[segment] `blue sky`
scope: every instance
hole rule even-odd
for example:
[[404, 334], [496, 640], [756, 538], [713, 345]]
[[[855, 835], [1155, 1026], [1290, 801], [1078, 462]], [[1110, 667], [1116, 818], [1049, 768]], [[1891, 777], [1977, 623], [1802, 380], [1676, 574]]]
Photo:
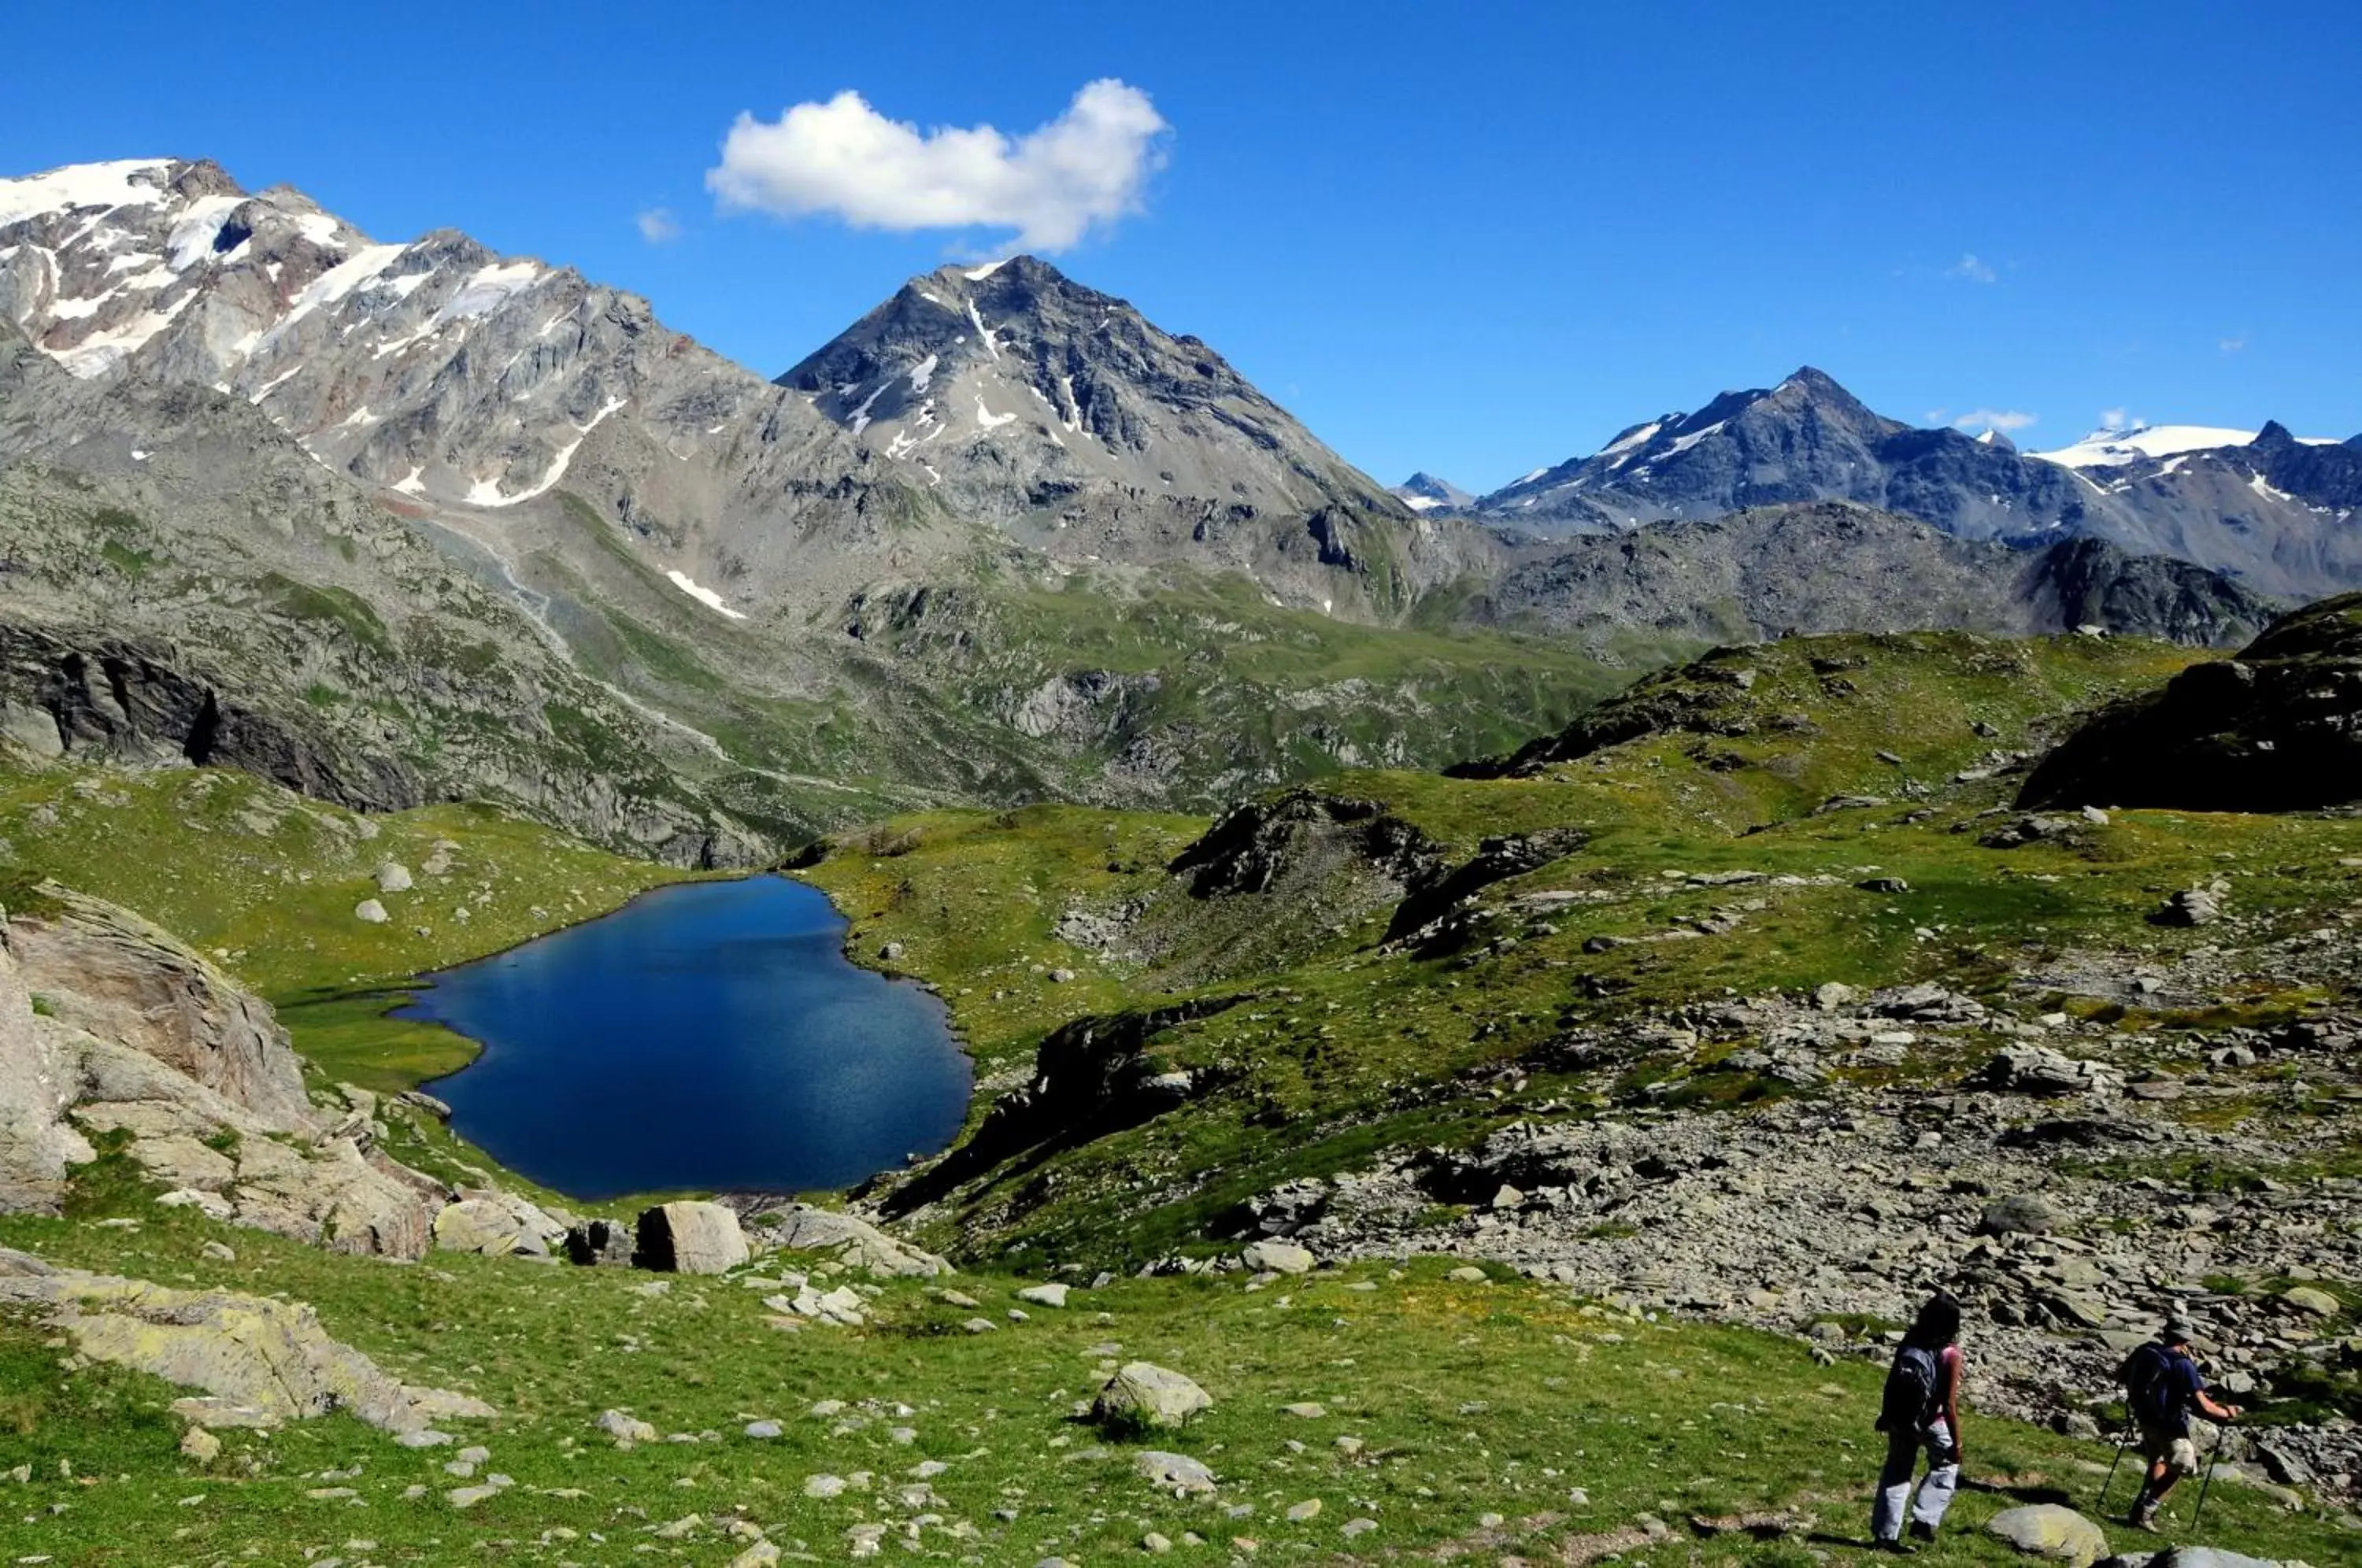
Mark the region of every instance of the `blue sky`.
[[[1919, 423], [1982, 410], [2029, 416], [2020, 445], [2064, 445], [2112, 410], [2148, 421], [2248, 425], [2277, 416], [2308, 436], [2362, 432], [2362, 5], [2335, 3], [1921, 6], [1227, 4], [830, 6], [717, 4], [204, 7], [117, 0], [103, 8], [34, 0], [10, 7], [11, 105], [0, 121], [0, 170], [122, 156], [214, 156], [250, 187], [289, 182], [382, 239], [448, 226], [646, 293], [667, 322], [770, 374], [785, 369], [918, 271], [1007, 248], [1010, 225], [897, 229], [718, 209], [707, 182], [734, 122], [855, 92], [885, 120], [1025, 133], [1060, 118], [1087, 83], [1118, 79], [1153, 108], [1075, 158], [981, 160], [996, 197], [954, 194], [942, 210], [1012, 212], [1069, 272], [1209, 341], [1351, 459], [1390, 482], [1422, 466], [1476, 490], [1600, 445], [1619, 426], [1815, 363], [1883, 412]], [[925, 193], [872, 202], [864, 166], [796, 172], [802, 196], [877, 222], [927, 216]], [[1147, 148], [1135, 212], [1095, 217], [1131, 189], [1105, 168]], [[784, 153], [828, 158], [850, 110]], [[639, 218], [660, 209], [679, 232], [651, 243]]]

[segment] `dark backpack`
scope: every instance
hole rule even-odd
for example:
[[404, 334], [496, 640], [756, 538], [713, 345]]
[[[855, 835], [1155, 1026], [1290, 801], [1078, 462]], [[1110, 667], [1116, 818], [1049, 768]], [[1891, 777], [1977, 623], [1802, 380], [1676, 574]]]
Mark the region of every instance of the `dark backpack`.
[[1876, 1429], [1880, 1432], [1915, 1434], [1927, 1429], [1937, 1407], [1940, 1374], [1936, 1353], [1923, 1346], [1905, 1344], [1897, 1352], [1884, 1386], [1881, 1413]]
[[2180, 1357], [2160, 1343], [2151, 1342], [2136, 1348], [2120, 1369], [2119, 1379], [2126, 1390], [2127, 1409], [2137, 1419], [2150, 1427], [2168, 1427], [2181, 1416], [2180, 1397], [2172, 1375]]

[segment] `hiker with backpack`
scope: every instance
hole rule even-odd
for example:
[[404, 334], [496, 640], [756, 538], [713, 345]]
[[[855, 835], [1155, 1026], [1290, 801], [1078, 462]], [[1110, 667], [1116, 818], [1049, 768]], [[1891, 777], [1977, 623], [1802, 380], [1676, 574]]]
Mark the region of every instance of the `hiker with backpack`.
[[[1893, 1358], [1886, 1382], [1877, 1430], [1887, 1435], [1888, 1452], [1880, 1475], [1871, 1524], [1874, 1545], [1882, 1551], [1906, 1556], [1915, 1550], [1904, 1542], [1906, 1504], [1910, 1504], [1909, 1533], [1915, 1540], [1932, 1541], [1957, 1488], [1961, 1461], [1959, 1397], [1963, 1373], [1959, 1338], [1962, 1313], [1958, 1300], [1941, 1290], [1924, 1304]], [[1912, 1504], [1913, 1476], [1923, 1448], [1929, 1466]]]
[[2197, 1331], [2189, 1320], [2178, 1314], [2170, 1317], [2156, 1339], [2136, 1348], [2118, 1375], [2126, 1390], [2127, 1411], [2140, 1436], [2139, 1452], [2147, 1463], [2145, 1479], [2125, 1521], [2134, 1528], [2154, 1532], [2156, 1517], [2164, 1499], [2180, 1479], [2200, 1467], [2190, 1429], [2190, 1417], [2196, 1412], [2217, 1421], [2228, 1421], [2241, 1415], [2240, 1407], [2219, 1404], [2206, 1391], [2207, 1384], [2190, 1351]]

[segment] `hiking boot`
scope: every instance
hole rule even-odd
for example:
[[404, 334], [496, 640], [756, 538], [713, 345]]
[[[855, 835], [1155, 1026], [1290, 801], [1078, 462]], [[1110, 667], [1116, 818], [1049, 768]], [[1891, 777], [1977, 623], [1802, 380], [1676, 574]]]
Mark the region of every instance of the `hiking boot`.
[[1908, 1533], [1910, 1540], [1922, 1542], [1932, 1543], [1936, 1540], [1936, 1529], [1934, 1525], [1922, 1521], [1914, 1521], [1909, 1525]]
[[2126, 1517], [2125, 1523], [2132, 1529], [2153, 1534], [2158, 1533], [2156, 1523], [2158, 1509], [2155, 1505], [2136, 1506]]

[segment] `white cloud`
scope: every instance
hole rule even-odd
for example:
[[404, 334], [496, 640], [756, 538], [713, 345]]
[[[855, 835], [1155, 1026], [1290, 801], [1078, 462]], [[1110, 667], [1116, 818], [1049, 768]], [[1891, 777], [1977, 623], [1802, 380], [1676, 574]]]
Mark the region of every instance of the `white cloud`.
[[1959, 262], [1945, 270], [1943, 274], [1946, 278], [1984, 284], [1992, 284], [1997, 282], [1997, 274], [1993, 267], [1971, 252], [1963, 254]]
[[665, 244], [679, 237], [682, 232], [680, 223], [668, 208], [656, 207], [641, 211], [636, 215], [635, 221], [642, 237], [649, 244]]
[[2142, 423], [2129, 415], [2128, 411], [2122, 407], [2103, 409], [2100, 414], [2100, 428], [2106, 431], [2122, 431], [2136, 427]]
[[1981, 408], [1959, 415], [1951, 422], [1954, 427], [1961, 429], [1990, 429], [2008, 432], [2028, 427], [2038, 421], [2036, 414], [2020, 411]]
[[1054, 252], [1074, 246], [1092, 226], [1138, 209], [1146, 180], [1162, 163], [1161, 138], [1170, 128], [1143, 92], [1112, 78], [1088, 83], [1058, 117], [1014, 139], [989, 126], [920, 127], [881, 116], [859, 94], [848, 90], [825, 102], [797, 104], [770, 123], [742, 113], [723, 141], [721, 164], [707, 172], [706, 184], [724, 210], [754, 210], [783, 216], [830, 214], [855, 226], [901, 230], [978, 226], [1012, 229], [1015, 247]]
[[2219, 340], [2218, 347], [2221, 352], [2226, 355], [2235, 354], [2244, 350], [2248, 345], [2249, 338], [2247, 333], [2243, 332]]

